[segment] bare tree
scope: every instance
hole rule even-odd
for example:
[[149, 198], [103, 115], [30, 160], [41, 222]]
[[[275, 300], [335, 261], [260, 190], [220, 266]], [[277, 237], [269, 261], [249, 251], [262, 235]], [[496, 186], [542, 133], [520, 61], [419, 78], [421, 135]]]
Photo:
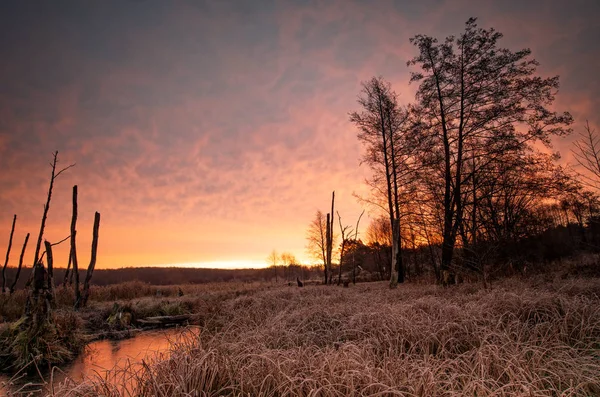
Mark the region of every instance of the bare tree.
[[388, 271], [391, 265], [391, 254], [392, 238], [391, 225], [388, 218], [380, 217], [379, 218], [373, 219], [367, 228], [366, 234], [367, 242], [373, 253], [375, 258], [375, 262], [378, 270], [380, 279], [382, 280], [389, 275]]
[[17, 215], [15, 214], [13, 218], [9, 241], [7, 250], [5, 260], [2, 271], [2, 291], [3, 295], [5, 293], [6, 279], [5, 273], [7, 265], [8, 265], [10, 253], [12, 246], [13, 237], [15, 228], [16, 218], [17, 220]]
[[588, 121], [586, 121], [585, 132], [579, 134], [579, 139], [574, 142], [575, 150], [571, 150], [577, 163], [588, 172], [579, 172], [582, 181], [588, 186], [596, 190], [600, 190], [600, 135], [595, 131], [597, 130], [591, 128]]
[[267, 258], [267, 262], [272, 269], [273, 269], [275, 276], [275, 281], [277, 284], [278, 280], [277, 269], [279, 261], [279, 256], [276, 250], [273, 250], [269, 255]]
[[558, 76], [545, 79], [535, 76], [537, 62], [530, 58], [531, 51], [527, 49], [515, 52], [497, 47], [497, 42], [503, 35], [492, 29], [478, 29], [475, 18], [467, 20], [465, 32], [457, 38], [450, 36], [441, 44], [436, 39], [425, 35], [418, 35], [410, 40], [419, 49], [419, 54], [408, 64], [420, 67], [419, 71], [412, 73], [411, 81], [420, 83], [416, 97], [418, 103], [417, 112], [421, 118], [419, 126], [424, 154], [442, 154], [437, 161], [426, 164], [430, 170], [429, 175], [440, 175], [443, 194], [441, 205], [443, 215], [441, 272], [449, 272], [457, 237], [465, 216], [464, 190], [471, 177], [466, 169], [466, 164], [469, 159], [469, 150], [477, 150], [479, 158], [484, 158], [490, 155], [488, 148], [496, 148], [489, 142], [506, 141], [528, 148], [535, 140], [549, 145], [551, 136], [568, 134], [570, 130], [567, 126], [572, 123], [572, 117], [567, 113], [560, 114], [550, 110], [558, 84]]
[[307, 250], [310, 256], [314, 259], [322, 262], [323, 264], [325, 284], [327, 284], [328, 280], [327, 253], [328, 235], [327, 231], [329, 222], [328, 220], [321, 211], [317, 211], [314, 218], [309, 225], [307, 232]]
[[339, 263], [338, 280], [337, 285], [339, 286], [341, 283], [342, 273], [343, 259], [345, 251], [347, 240], [347, 235], [353, 233], [349, 226], [343, 226], [339, 212], [337, 212], [339, 223], [341, 236], [340, 259]]
[[53, 270], [54, 266], [54, 262], [52, 250], [52, 244], [46, 240], [44, 242], [46, 251], [47, 263], [47, 274], [48, 278], [47, 283], [47, 287], [49, 291], [53, 302], [55, 296], [54, 289], [55, 291], [54, 280], [54, 275]]
[[[400, 107], [397, 101], [397, 94], [392, 90], [391, 85], [381, 77], [374, 78], [362, 84], [363, 88], [358, 101], [362, 108], [361, 112], [354, 112], [350, 114], [350, 121], [358, 127], [359, 131], [358, 137], [367, 149], [363, 161], [369, 165], [374, 171], [374, 176], [370, 184], [378, 189], [380, 184], [386, 185], [381, 191], [386, 197], [390, 226], [394, 224], [396, 218], [400, 222], [401, 215], [400, 200], [400, 193], [402, 180], [407, 174], [407, 148], [411, 146], [406, 144], [406, 140], [402, 139], [407, 131], [409, 122], [409, 113], [408, 109]], [[398, 250], [392, 260], [392, 265], [396, 270], [397, 279], [393, 282], [404, 282], [404, 268], [401, 251]], [[392, 237], [398, 239], [398, 245], [401, 246], [401, 236], [399, 232]]]
[[51, 200], [54, 182], [62, 173], [75, 165], [76, 164], [72, 164], [57, 171], [58, 157], [58, 151], [53, 152], [53, 160], [50, 164], [52, 169], [46, 204], [44, 205], [44, 209], [40, 227], [40, 230], [37, 241], [36, 246], [34, 258], [34, 264], [39, 261], [39, 255], [44, 231]]
[[[356, 265], [355, 258], [356, 250], [352, 250], [352, 280], [353, 284], [356, 284]], [[360, 221], [365, 211], [363, 210], [358, 218], [355, 230], [354, 239], [354, 243], [358, 242], [358, 232]]]

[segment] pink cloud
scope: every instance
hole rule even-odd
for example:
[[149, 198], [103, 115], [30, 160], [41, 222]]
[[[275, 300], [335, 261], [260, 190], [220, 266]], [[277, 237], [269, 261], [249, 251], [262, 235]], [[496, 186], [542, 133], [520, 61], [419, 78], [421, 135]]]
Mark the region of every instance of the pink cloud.
[[[545, 75], [560, 73], [564, 82], [556, 107], [572, 111], [577, 118], [589, 117], [598, 125], [594, 110], [598, 107], [598, 79], [586, 64], [597, 64], [598, 54], [590, 50], [580, 58], [569, 48], [586, 32], [587, 17], [583, 11], [566, 19], [563, 26], [553, 24], [562, 17], [547, 6], [538, 15], [533, 7], [521, 10], [515, 1], [502, 8], [495, 3], [437, 2], [422, 6], [391, 2], [339, 2], [295, 3], [285, 2], [239, 10], [222, 3], [196, 4], [183, 3], [149, 15], [139, 14], [139, 25], [130, 24], [125, 15], [112, 21], [111, 31], [98, 31], [89, 14], [83, 22], [67, 21], [67, 32], [87, 21], [93, 34], [74, 37], [64, 34], [43, 49], [44, 37], [34, 34], [21, 47], [8, 51], [15, 63], [0, 70], [0, 81], [10, 87], [10, 94], [0, 95], [0, 166], [11, 171], [1, 174], [0, 251], [6, 246], [12, 213], [19, 213], [18, 235], [36, 231], [46, 191], [50, 153], [58, 148], [63, 164], [78, 163], [57, 182], [47, 236], [54, 241], [68, 235], [71, 185], [79, 184], [81, 252], [88, 250], [94, 210], [102, 213], [99, 267], [239, 259], [262, 260], [273, 248], [305, 258], [305, 229], [317, 209], [328, 210], [331, 191], [335, 189], [339, 208], [345, 222], [354, 223], [362, 208], [351, 194], [366, 191], [363, 182], [369, 171], [358, 165], [361, 152], [354, 127], [348, 122], [348, 112], [355, 110], [361, 81], [379, 73], [392, 82], [402, 101], [411, 101], [417, 86], [408, 84], [409, 72], [406, 63], [415, 53], [407, 39], [418, 32], [442, 37], [460, 31], [468, 16], [479, 15], [482, 27], [494, 26], [506, 35], [503, 44], [513, 49], [530, 46]], [[61, 247], [56, 254], [65, 262], [66, 251]], [[62, 17], [54, 15], [46, 24], [58, 23]], [[568, 141], [556, 144], [568, 153]], [[107, 11], [99, 6], [95, 12], [103, 17]], [[27, 68], [27, 74], [20, 73], [19, 64]]]

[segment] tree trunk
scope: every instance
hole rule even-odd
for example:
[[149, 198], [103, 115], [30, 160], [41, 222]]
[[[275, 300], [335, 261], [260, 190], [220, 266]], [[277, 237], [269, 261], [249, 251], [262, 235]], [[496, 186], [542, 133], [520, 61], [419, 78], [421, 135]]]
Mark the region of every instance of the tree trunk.
[[4, 294], [6, 290], [5, 288], [6, 286], [6, 278], [5, 273], [7, 265], [8, 265], [10, 253], [12, 247], [12, 243], [14, 234], [15, 225], [17, 217], [16, 213], [13, 218], [13, 219], [10, 236], [9, 238], [9, 242], [6, 254], [5, 261], [2, 271], [2, 293]]
[[79, 275], [77, 254], [76, 243], [76, 225], [78, 213], [78, 202], [77, 204], [78, 190], [77, 185], [73, 185], [72, 202], [72, 218], [71, 222], [70, 251], [70, 260], [72, 263], [72, 277], [74, 277], [75, 285], [75, 301], [77, 306], [81, 299], [79, 284]]
[[330, 232], [328, 246], [328, 258], [330, 278], [329, 283], [331, 284], [333, 280], [332, 267], [332, 250], [333, 246], [334, 224], [334, 207], [335, 195], [335, 191], [332, 192], [331, 212], [331, 216], [329, 220], [329, 228]]
[[71, 284], [72, 280], [72, 272], [69, 270], [71, 270], [72, 260], [71, 251], [69, 251], [69, 256], [67, 269], [66, 269], [63, 282], [63, 285], [67, 286], [67, 283]]
[[46, 239], [44, 242], [46, 251], [47, 263], [47, 286], [50, 296], [51, 301], [54, 301], [55, 295], [55, 290], [53, 272], [53, 259], [52, 246]]
[[92, 277], [96, 262], [98, 241], [98, 236], [100, 221], [100, 213], [96, 211], [95, 216], [93, 230], [93, 237], [91, 251], [91, 256], [90, 263], [88, 267], [86, 277], [84, 283], [83, 293], [81, 302], [81, 306], [84, 307], [87, 303], [89, 296], [89, 284]]
[[24, 256], [28, 242], [31, 233], [27, 233], [22, 249], [17, 270], [14, 281], [11, 285], [10, 290], [10, 294], [14, 294], [15, 287], [19, 278], [22, 267]]
[[42, 240], [50, 204], [55, 176], [58, 151], [53, 154], [52, 170], [49, 188], [48, 191], [46, 204], [44, 206], [44, 210], [41, 222], [41, 224], [36, 246], [34, 258], [34, 266], [39, 260], [39, 256]]
[[325, 285], [329, 284], [331, 276], [330, 271], [331, 258], [330, 255], [330, 247], [331, 239], [330, 237], [332, 233], [330, 218], [331, 215], [328, 212], [326, 219], [327, 224], [326, 227], [326, 252], [325, 275]]
[[396, 288], [398, 283], [399, 274], [397, 261], [399, 257], [400, 245], [399, 247], [400, 241], [399, 237], [400, 229], [399, 220], [395, 218], [393, 222], [392, 237], [392, 260], [391, 267], [390, 288]]
[[25, 323], [28, 329], [30, 339], [32, 341], [44, 324], [50, 321], [51, 316], [50, 295], [47, 289], [47, 280], [48, 274], [41, 261], [34, 265], [33, 272], [32, 284], [28, 294], [27, 301], [24, 313]]
[[397, 249], [395, 252], [395, 262], [396, 266], [397, 278], [398, 283], [404, 283], [405, 279], [405, 267], [402, 255], [401, 244], [400, 221], [399, 219], [395, 219], [396, 233], [394, 239], [398, 240], [392, 244], [397, 245]]
[[[39, 255], [46, 222], [50, 204], [52, 195], [53, 185], [55, 180], [61, 173], [74, 166], [76, 164], [72, 164], [56, 172], [56, 170], [58, 151], [53, 152], [53, 160], [51, 164], [52, 170], [49, 188], [48, 191], [46, 204], [44, 206], [44, 210], [41, 222], [40, 229], [37, 241], [36, 246], [33, 265], [35, 266], [40, 259]], [[32, 271], [32, 274], [26, 285], [29, 286], [34, 275]]]
[[338, 280], [337, 284], [338, 286], [341, 284], [342, 272], [343, 257], [344, 253], [345, 243], [344, 237], [342, 234], [342, 242], [340, 258], [339, 265]]

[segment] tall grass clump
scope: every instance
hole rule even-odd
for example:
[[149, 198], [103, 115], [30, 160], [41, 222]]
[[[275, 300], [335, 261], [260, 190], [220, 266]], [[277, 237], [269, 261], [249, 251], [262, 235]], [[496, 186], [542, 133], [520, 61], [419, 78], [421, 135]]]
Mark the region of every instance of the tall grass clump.
[[72, 360], [82, 351], [87, 342], [87, 338], [82, 332], [82, 324], [80, 319], [73, 311], [57, 310], [52, 315], [52, 320], [41, 322], [40, 327], [33, 329], [25, 324], [25, 317], [13, 323], [3, 324], [0, 328], [0, 367], [4, 371], [13, 371], [27, 369], [34, 367], [46, 367], [63, 364]]
[[443, 396], [465, 395], [478, 396], [600, 396], [600, 279], [589, 280], [557, 280], [549, 284], [539, 285], [533, 280], [526, 282], [511, 280], [495, 285], [492, 291], [469, 285], [445, 289], [437, 286], [406, 285], [396, 290], [389, 290], [384, 283], [366, 284], [347, 289], [331, 287], [279, 288], [231, 298], [224, 302], [220, 311], [203, 327], [200, 334], [174, 343], [170, 353], [157, 356], [138, 365], [115, 369], [104, 376], [91, 377], [82, 383], [66, 382], [53, 395], [90, 396]]

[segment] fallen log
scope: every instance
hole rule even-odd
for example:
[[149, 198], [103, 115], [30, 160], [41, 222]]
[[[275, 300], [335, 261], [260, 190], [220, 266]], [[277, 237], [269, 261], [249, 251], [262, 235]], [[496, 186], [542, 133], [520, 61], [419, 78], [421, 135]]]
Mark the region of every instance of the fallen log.
[[143, 326], [160, 326], [175, 325], [179, 325], [187, 321], [189, 321], [192, 316], [190, 315], [176, 315], [172, 316], [162, 316], [148, 317], [144, 319], [139, 319], [135, 322]]

